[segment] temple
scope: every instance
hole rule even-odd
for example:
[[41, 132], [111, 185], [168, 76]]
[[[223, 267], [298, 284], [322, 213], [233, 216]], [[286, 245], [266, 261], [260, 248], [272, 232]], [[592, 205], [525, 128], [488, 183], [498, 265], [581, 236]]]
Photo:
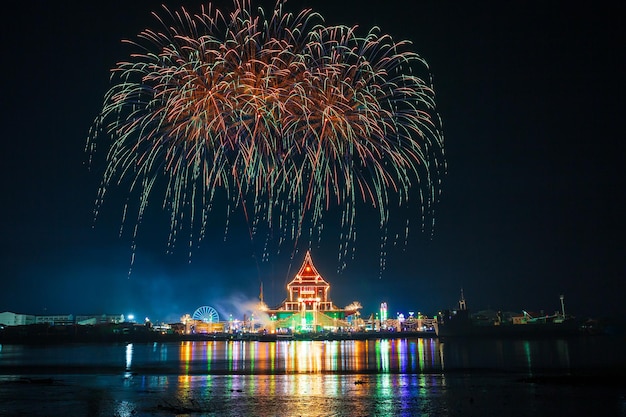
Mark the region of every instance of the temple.
[[355, 302], [343, 309], [336, 306], [329, 297], [330, 285], [319, 273], [313, 264], [310, 252], [307, 251], [302, 265], [295, 277], [287, 285], [287, 297], [280, 306], [271, 309], [264, 305], [262, 291], [260, 296], [262, 309], [270, 317], [270, 326], [272, 331], [281, 332], [289, 331], [294, 332], [315, 332], [344, 330], [351, 327], [350, 316], [357, 315], [360, 304]]

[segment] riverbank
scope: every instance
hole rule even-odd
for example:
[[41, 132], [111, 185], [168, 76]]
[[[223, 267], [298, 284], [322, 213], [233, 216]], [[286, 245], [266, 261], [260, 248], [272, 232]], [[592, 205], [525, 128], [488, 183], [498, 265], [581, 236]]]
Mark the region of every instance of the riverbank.
[[21, 326], [6, 327], [0, 331], [0, 344], [48, 344], [71, 343], [152, 342], [213, 341], [260, 341], [301, 340], [368, 340], [375, 339], [420, 338], [433, 338], [437, 336], [434, 331], [422, 332], [370, 331], [366, 332], [329, 332], [307, 333], [283, 333], [279, 334], [230, 332], [197, 333], [191, 334], [166, 333], [155, 331], [145, 326], [135, 325], [98, 325], [88, 326], [76, 325], [68, 326], [29, 325]]

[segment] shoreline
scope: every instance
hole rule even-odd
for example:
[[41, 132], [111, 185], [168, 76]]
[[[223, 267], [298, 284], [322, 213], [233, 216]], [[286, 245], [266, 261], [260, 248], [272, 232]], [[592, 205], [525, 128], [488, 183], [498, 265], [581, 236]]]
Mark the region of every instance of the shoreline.
[[252, 333], [224, 333], [220, 332], [189, 334], [164, 334], [157, 332], [143, 329], [126, 333], [97, 332], [89, 331], [94, 329], [66, 329], [62, 332], [54, 331], [52, 325], [46, 331], [16, 332], [0, 332], [0, 344], [46, 345], [51, 344], [82, 343], [138, 343], [163, 342], [243, 341], [267, 342], [288, 341], [339, 341], [414, 338], [438, 338], [434, 332], [395, 332], [391, 331], [361, 332], [276, 334]]

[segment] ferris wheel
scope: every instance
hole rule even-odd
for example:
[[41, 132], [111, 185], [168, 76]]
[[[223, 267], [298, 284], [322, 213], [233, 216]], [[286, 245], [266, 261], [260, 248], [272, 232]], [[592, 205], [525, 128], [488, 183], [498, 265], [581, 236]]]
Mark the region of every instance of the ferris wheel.
[[191, 319], [201, 321], [205, 323], [215, 323], [219, 322], [219, 316], [216, 310], [209, 306], [202, 306], [195, 310]]

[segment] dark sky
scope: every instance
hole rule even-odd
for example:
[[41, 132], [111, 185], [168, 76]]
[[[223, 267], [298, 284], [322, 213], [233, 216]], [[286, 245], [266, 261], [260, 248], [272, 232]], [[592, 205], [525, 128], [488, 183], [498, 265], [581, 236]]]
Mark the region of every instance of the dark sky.
[[[591, 317], [623, 312], [626, 268], [624, 206], [625, 175], [624, 114], [624, 10], [618, 3], [588, 2], [583, 7], [556, 1], [505, 2], [499, 1], [472, 2], [418, 1], [297, 0], [286, 4], [295, 13], [305, 4], [320, 12], [329, 24], [357, 24], [364, 30], [376, 25], [395, 38], [412, 40], [414, 50], [427, 60], [433, 72], [439, 110], [443, 120], [449, 170], [437, 210], [435, 236], [414, 232], [405, 248], [390, 248], [382, 278], [378, 269], [379, 242], [367, 222], [361, 223], [356, 256], [340, 274], [332, 238], [313, 249], [313, 259], [320, 273], [331, 283], [331, 298], [341, 307], [358, 299], [369, 313], [385, 300], [392, 312], [413, 310], [431, 314], [455, 304], [462, 286], [471, 309], [492, 308], [551, 312], [559, 308], [559, 295], [564, 293], [568, 312]], [[84, 147], [88, 131], [109, 86], [109, 70], [130, 52], [121, 42], [156, 24], [149, 13], [160, 10], [160, 1], [110, 1], [54, 2], [39, 0], [4, 4], [2, 31], [2, 128], [1, 152], [2, 220], [0, 310], [27, 313], [131, 313], [172, 321], [202, 305], [214, 305], [221, 314], [235, 312], [234, 301], [255, 300], [262, 279], [268, 304], [278, 304], [285, 296], [284, 284], [299, 267], [304, 254], [298, 253], [292, 263], [284, 252], [261, 264], [257, 246], [236, 226], [226, 243], [218, 226], [194, 253], [190, 264], [185, 249], [166, 255], [167, 217], [154, 209], [140, 231], [136, 262], [129, 278], [130, 236], [118, 236], [125, 190], [113, 190], [95, 224], [92, 212], [101, 174], [86, 169]], [[165, 2], [174, 9], [183, 4], [195, 11], [202, 2]], [[219, 6], [231, 9], [231, 1], [220, 1]]]

